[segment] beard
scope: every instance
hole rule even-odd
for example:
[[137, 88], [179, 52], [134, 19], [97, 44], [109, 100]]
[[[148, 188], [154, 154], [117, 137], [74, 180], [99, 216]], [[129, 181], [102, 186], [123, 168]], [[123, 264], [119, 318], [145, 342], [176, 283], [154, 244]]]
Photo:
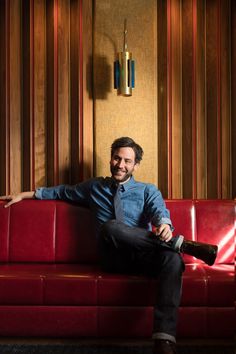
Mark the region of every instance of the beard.
[[132, 171], [128, 171], [127, 169], [121, 169], [118, 167], [114, 166], [110, 166], [110, 169], [112, 177], [114, 180], [120, 183], [122, 183], [126, 181], [132, 176], [133, 168]]

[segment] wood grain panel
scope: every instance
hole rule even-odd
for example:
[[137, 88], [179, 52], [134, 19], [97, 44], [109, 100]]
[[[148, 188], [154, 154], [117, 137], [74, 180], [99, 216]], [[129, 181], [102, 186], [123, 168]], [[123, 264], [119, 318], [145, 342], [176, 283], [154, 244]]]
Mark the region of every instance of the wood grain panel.
[[168, 151], [168, 198], [172, 198], [173, 191], [172, 180], [172, 44], [172, 30], [171, 32], [172, 26], [172, 16], [171, 18], [172, 13], [171, 8], [171, 0], [168, 0], [167, 3], [167, 65], [167, 120], [167, 129], [168, 137], [167, 135]]
[[20, 52], [21, 34], [20, 19], [19, 15], [21, 12], [21, 0], [15, 0], [9, 2], [10, 12], [10, 43], [9, 66], [9, 87], [10, 93], [9, 100], [10, 108], [9, 112], [10, 120], [9, 136], [10, 146], [10, 187], [11, 193], [16, 193], [22, 190], [22, 177], [21, 170], [22, 172], [21, 159], [22, 150], [21, 133], [21, 50]]
[[167, 112], [167, 4], [166, 0], [162, 0], [157, 2], [157, 71], [157, 81], [158, 117], [158, 145], [157, 149], [158, 157], [158, 186], [162, 193], [166, 199], [168, 195], [168, 149]]
[[0, 4], [0, 46], [2, 49], [2, 54], [0, 57], [0, 139], [1, 143], [0, 156], [0, 195], [9, 194], [6, 187], [8, 178], [7, 167], [7, 136], [8, 136], [6, 128], [7, 128], [7, 83], [7, 76], [6, 78], [7, 70], [7, 56], [8, 58], [7, 49], [7, 44], [8, 40], [7, 35], [7, 8], [6, 1], [1, 1]]
[[224, 199], [230, 198], [231, 194], [231, 177], [230, 179], [231, 171], [231, 150], [230, 127], [231, 122], [230, 111], [230, 102], [231, 102], [229, 93], [230, 91], [230, 58], [228, 53], [230, 53], [230, 21], [229, 23], [230, 15], [230, 0], [225, 0], [224, 2], [220, 2], [220, 14], [219, 12], [221, 26], [219, 36], [220, 34], [220, 61], [221, 85], [221, 89], [220, 91], [221, 95], [220, 99], [221, 129], [222, 134], [221, 139], [222, 143], [221, 148], [222, 162], [220, 168], [221, 168], [222, 196], [220, 196]]
[[207, 198], [217, 198], [218, 194], [218, 129], [218, 103], [217, 98], [218, 90], [217, 92], [218, 84], [218, 55], [217, 48], [218, 38], [217, 34], [218, 24], [218, 16], [217, 0], [212, 1], [206, 1], [206, 84], [207, 88], [206, 92], [207, 106]]
[[235, 67], [236, 59], [236, 1], [231, 1], [231, 46], [232, 44], [231, 53], [231, 108], [231, 137], [232, 159], [232, 168], [231, 172], [232, 182], [232, 197], [236, 199], [236, 65]]
[[79, 0], [71, 0], [70, 13], [70, 72], [70, 94], [71, 128], [71, 161], [73, 162], [71, 166], [71, 183], [75, 184], [79, 180], [78, 176], [79, 176], [79, 123], [79, 84], [78, 86], [79, 78], [79, 42], [80, 34], [79, 30], [80, 26], [80, 7]]
[[80, 49], [80, 40], [81, 36], [80, 31], [80, 0], [71, 0], [70, 17], [70, 95], [71, 117], [71, 183], [74, 184], [80, 180], [80, 171], [82, 167], [80, 164], [80, 150], [79, 145], [80, 129], [79, 122], [81, 118], [79, 109], [80, 105], [80, 84], [79, 86], [80, 78], [80, 57], [79, 53]]
[[50, 0], [46, 2], [46, 36], [47, 40], [46, 45], [46, 54], [47, 68], [46, 72], [47, 76], [47, 88], [46, 92], [47, 96], [47, 109], [46, 113], [47, 121], [47, 184], [49, 186], [58, 184], [59, 177], [58, 174], [58, 116], [57, 108], [58, 110], [57, 98], [58, 98], [57, 94], [58, 90], [57, 81], [57, 14], [58, 9], [56, 0]]
[[6, 130], [5, 129], [6, 135], [6, 141], [5, 139], [6, 152], [6, 194], [11, 194], [10, 175], [11, 172], [10, 167], [10, 114], [10, 5], [8, 1], [6, 1], [6, 126], [5, 124]]
[[205, 98], [206, 94], [205, 83], [205, 72], [206, 50], [205, 42], [206, 34], [206, 30], [205, 26], [206, 22], [206, 13], [205, 0], [201, 1], [196, 1], [195, 5], [196, 7], [196, 76], [196, 157], [195, 155], [197, 168], [196, 172], [197, 176], [196, 187], [196, 197], [200, 199], [201, 198], [206, 198], [207, 194], [207, 149], [206, 126], [206, 102]]
[[193, 2], [188, 0], [183, 0], [182, 3], [182, 68], [183, 66], [182, 75], [182, 149], [183, 163], [182, 167], [183, 171], [183, 198], [191, 198], [193, 194], [193, 151], [195, 142], [192, 135], [195, 118], [195, 112], [193, 108], [194, 85], [195, 85], [193, 74], [193, 65], [194, 61], [193, 54]]
[[93, 62], [92, 58], [93, 54], [93, 0], [88, 0], [86, 1], [79, 1], [82, 2], [82, 11], [81, 15], [82, 19], [82, 45], [80, 48], [82, 63], [80, 63], [80, 67], [82, 72], [82, 81], [80, 84], [81, 88], [81, 92], [83, 95], [80, 99], [80, 103], [83, 99], [83, 104], [82, 111], [80, 115], [80, 121], [83, 116], [83, 149], [82, 147], [83, 155], [83, 179], [86, 179], [92, 177], [94, 172], [93, 159], [94, 146], [93, 137], [93, 131], [94, 127], [93, 122], [93, 82]]
[[172, 124], [172, 133], [171, 137], [172, 141], [172, 188], [173, 191], [172, 196], [174, 198], [182, 198], [182, 103], [182, 79], [181, 81], [182, 71], [181, 66], [182, 62], [182, 58], [181, 54], [182, 50], [181, 25], [182, 22], [181, 17], [181, 3], [177, 0], [171, 0], [171, 33], [172, 69], [171, 67], [172, 73], [171, 77], [172, 79]]
[[34, 147], [34, 116], [33, 112], [34, 108], [33, 106], [34, 102], [33, 97], [34, 97], [33, 86], [33, 76], [34, 56], [32, 44], [34, 40], [34, 15], [33, 0], [27, 0], [22, 3], [22, 72], [22, 109], [23, 131], [22, 145], [23, 147], [23, 163], [22, 167], [23, 177], [23, 190], [32, 190], [34, 187], [34, 155], [33, 151]]
[[34, 74], [34, 114], [35, 130], [34, 134], [35, 138], [35, 177], [34, 184], [39, 187], [46, 185], [46, 59], [46, 7], [45, 0], [34, 0]]
[[197, 156], [196, 158], [197, 150], [197, 114], [196, 103], [197, 105], [196, 98], [196, 90], [197, 88], [196, 81], [197, 73], [196, 68], [197, 38], [197, 2], [196, 0], [192, 0], [192, 49], [193, 53], [192, 62], [192, 75], [193, 79], [192, 90], [192, 138], [193, 142], [192, 147], [192, 198], [196, 199], [197, 193]]
[[65, 183], [70, 180], [70, 119], [69, 96], [69, 76], [70, 72], [69, 59], [69, 51], [70, 9], [70, 3], [66, 0], [58, 0], [58, 139], [59, 167], [58, 165], [59, 178], [58, 182], [61, 184]]
[[216, 31], [217, 35], [217, 86], [217, 198], [221, 198], [222, 196], [222, 168], [221, 170], [222, 162], [222, 119], [221, 110], [222, 106], [221, 97], [222, 82], [221, 67], [221, 32], [222, 28], [220, 10], [221, 0], [217, 0], [217, 27]]
[[[4, 54], [0, 58], [0, 194], [7, 194], [44, 185], [54, 185], [60, 183], [75, 183], [96, 174], [108, 174], [109, 144], [119, 135], [131, 135], [144, 147], [145, 153], [141, 168], [136, 177], [148, 182], [157, 183], [165, 198], [227, 198], [236, 197], [236, 84], [236, 2], [232, 0], [134, 0], [128, 0], [117, 3], [112, 0], [97, 1], [67, 0], [1, 0], [0, 5], [0, 45]], [[136, 85], [131, 98], [118, 97], [112, 87], [112, 65], [116, 52], [122, 49], [123, 19], [128, 18], [128, 45], [136, 61]]]

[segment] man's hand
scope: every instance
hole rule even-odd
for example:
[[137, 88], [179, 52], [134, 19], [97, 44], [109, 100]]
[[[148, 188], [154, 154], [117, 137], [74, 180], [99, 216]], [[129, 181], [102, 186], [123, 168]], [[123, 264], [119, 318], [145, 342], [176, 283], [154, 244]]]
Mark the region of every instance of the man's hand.
[[5, 200], [9, 201], [8, 203], [4, 205], [5, 208], [24, 199], [33, 199], [34, 197], [35, 192], [34, 191], [31, 191], [27, 192], [23, 192], [18, 194], [5, 196], [0, 196], [0, 200]]
[[171, 240], [173, 236], [172, 233], [171, 228], [170, 230], [170, 225], [168, 224], [161, 224], [161, 225], [156, 227], [155, 234], [159, 237], [160, 237], [161, 240], [167, 242]]

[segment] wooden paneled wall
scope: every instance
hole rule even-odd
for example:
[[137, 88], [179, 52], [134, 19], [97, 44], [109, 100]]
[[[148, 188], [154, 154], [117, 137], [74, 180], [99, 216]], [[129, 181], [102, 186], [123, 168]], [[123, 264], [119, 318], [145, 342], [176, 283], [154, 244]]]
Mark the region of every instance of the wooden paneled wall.
[[[109, 173], [109, 148], [113, 138], [124, 134], [132, 136], [144, 147], [145, 155], [137, 177], [148, 182], [156, 183], [166, 198], [236, 198], [236, 1], [232, 0], [34, 0], [0, 0], [0, 7], [0, 91], [0, 194], [8, 194], [41, 186], [62, 183], [74, 183], [90, 176]], [[136, 86], [132, 98], [117, 97], [113, 88], [112, 67], [116, 52], [122, 50], [122, 35], [124, 16], [128, 24], [128, 45], [136, 61]]]
[[229, 198], [236, 195], [235, 176], [235, 76], [235, 64], [236, 60], [234, 45], [236, 39], [235, 34], [235, 1], [207, 0], [181, 0], [170, 0], [166, 1], [158, 1], [158, 31], [159, 35], [158, 48], [158, 108], [159, 136], [158, 155], [161, 162], [158, 171], [158, 184], [167, 198]]
[[22, 190], [30, 190], [43, 185], [53, 185], [61, 183], [74, 183], [92, 175], [93, 167], [93, 133], [92, 100], [88, 93], [89, 86], [91, 92], [92, 14], [92, 1], [70, 0], [0, 0], [0, 45], [2, 52], [0, 59], [0, 138], [1, 142], [0, 165], [0, 194], [16, 193]]
[[[166, 198], [229, 198], [236, 197], [236, 173], [235, 104], [236, 100], [235, 83], [235, 44], [236, 40], [235, 29], [235, 0], [143, 0], [133, 1], [97, 0], [95, 4], [95, 75], [98, 79], [95, 83], [95, 138], [96, 154], [100, 157], [95, 165], [97, 174], [103, 174], [107, 172], [103, 161], [108, 160], [108, 153], [104, 154], [104, 146], [110, 146], [110, 142], [114, 135], [132, 135], [144, 148], [145, 154], [139, 171], [136, 176], [140, 179], [157, 184]], [[122, 50], [122, 27], [124, 18], [127, 18], [128, 28], [128, 46], [136, 61], [136, 87], [131, 98], [116, 97], [116, 93], [112, 88], [112, 82], [103, 86], [100, 76], [105, 62], [111, 64], [115, 57], [112, 52], [112, 43], [117, 52]], [[102, 101], [96, 92], [107, 91], [106, 100]], [[98, 57], [103, 56], [103, 62], [99, 63]], [[146, 13], [150, 14], [147, 22]], [[152, 136], [157, 133], [157, 139]]]

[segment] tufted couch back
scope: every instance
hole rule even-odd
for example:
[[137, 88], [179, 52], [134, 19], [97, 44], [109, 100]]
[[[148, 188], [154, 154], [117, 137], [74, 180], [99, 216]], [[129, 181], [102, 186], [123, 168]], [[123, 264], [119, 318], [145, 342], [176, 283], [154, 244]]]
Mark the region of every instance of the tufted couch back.
[[0, 203], [0, 262], [39, 262], [74, 263], [78, 262], [83, 263], [93, 263], [97, 261], [96, 239], [91, 214], [89, 210], [75, 205], [59, 201], [46, 201], [26, 200], [7, 208], [2, 208]]
[[[165, 202], [171, 214], [171, 218], [175, 228], [174, 234], [183, 234], [187, 239], [214, 244], [218, 244], [218, 255], [215, 263], [234, 264], [235, 246], [234, 242], [236, 234], [235, 228], [236, 226], [236, 203], [229, 200], [169, 200]], [[185, 255], [185, 261], [196, 261], [192, 257]]]
[[[98, 260], [96, 240], [93, 220], [89, 210], [75, 205], [59, 201], [45, 201], [26, 200], [7, 208], [3, 208], [4, 202], [0, 202], [0, 262], [31, 262], [54, 263], [96, 263]], [[218, 200], [167, 200], [166, 204], [171, 213], [171, 218], [175, 227], [175, 234], [183, 234], [187, 239], [210, 243], [219, 244], [219, 252], [216, 263], [230, 264], [234, 262], [235, 213], [235, 205], [234, 201]], [[185, 262], [197, 261], [191, 257], [185, 255]]]

